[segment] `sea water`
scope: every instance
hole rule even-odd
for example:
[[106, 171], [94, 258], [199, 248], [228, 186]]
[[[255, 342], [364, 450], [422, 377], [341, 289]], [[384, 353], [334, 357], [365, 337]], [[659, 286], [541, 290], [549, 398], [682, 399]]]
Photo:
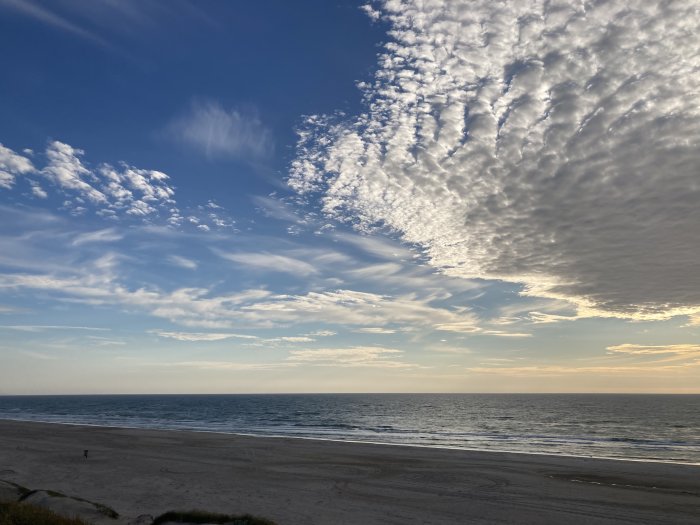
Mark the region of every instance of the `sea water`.
[[112, 395], [90, 396], [0, 396], [0, 419], [155, 429], [186, 430], [353, 441], [448, 448], [467, 449], [700, 464], [700, 395], [522, 394], [305, 394], [301, 395]]

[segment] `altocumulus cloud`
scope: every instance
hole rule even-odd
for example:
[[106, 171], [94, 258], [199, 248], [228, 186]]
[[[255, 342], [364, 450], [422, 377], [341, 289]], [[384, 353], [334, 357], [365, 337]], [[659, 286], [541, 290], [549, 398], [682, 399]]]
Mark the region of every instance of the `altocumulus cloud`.
[[33, 172], [34, 168], [30, 160], [27, 158], [14, 152], [0, 143], [0, 188], [10, 189], [14, 185], [17, 175]]
[[422, 246], [431, 264], [452, 275], [523, 283], [527, 294], [563, 299], [577, 304], [579, 316], [596, 315], [651, 319], [700, 311], [700, 152], [700, 80], [697, 44], [700, 16], [694, 0], [564, 1], [386, 1], [375, 5], [391, 29], [373, 82], [363, 84], [367, 111], [354, 118], [313, 116], [303, 126], [289, 182], [298, 192], [321, 197], [325, 213], [368, 229], [376, 225], [390, 226], [408, 242]]

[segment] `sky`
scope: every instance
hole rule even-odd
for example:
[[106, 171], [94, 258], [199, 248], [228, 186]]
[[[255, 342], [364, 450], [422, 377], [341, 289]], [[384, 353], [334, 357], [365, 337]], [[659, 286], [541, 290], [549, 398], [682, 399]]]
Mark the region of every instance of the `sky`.
[[694, 0], [499, 1], [485, 0], [286, 1], [0, 0], [0, 394], [391, 392], [617, 392], [700, 393], [700, 9]]

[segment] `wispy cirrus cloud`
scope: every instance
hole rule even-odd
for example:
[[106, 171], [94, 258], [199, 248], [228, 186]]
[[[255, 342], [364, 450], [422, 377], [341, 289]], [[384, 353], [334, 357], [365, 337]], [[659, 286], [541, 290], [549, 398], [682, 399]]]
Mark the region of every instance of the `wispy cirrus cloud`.
[[71, 244], [74, 246], [78, 246], [89, 243], [104, 242], [104, 243], [118, 241], [123, 239], [124, 235], [113, 228], [104, 228], [106, 229], [97, 230], [83, 233], [76, 235]]
[[264, 126], [256, 112], [239, 109], [226, 110], [219, 102], [209, 101], [195, 101], [187, 112], [173, 120], [166, 128], [167, 136], [190, 147], [211, 158], [218, 157], [230, 157], [247, 160], [263, 158], [271, 153], [274, 146], [272, 134], [268, 128]]
[[172, 0], [165, 4], [135, 0], [121, 0], [117, 2], [109, 0], [97, 0], [86, 3], [70, 1], [64, 2], [43, 2], [36, 0], [0, 0], [0, 8], [23, 15], [54, 29], [112, 51], [116, 50], [112, 42], [116, 40], [133, 39], [146, 34], [152, 37], [156, 35], [166, 27], [172, 31], [175, 27], [190, 27], [195, 24], [210, 27], [217, 27], [217, 22], [207, 15], [206, 11], [188, 0]]
[[700, 367], [700, 362], [666, 365], [661, 364], [649, 365], [620, 365], [596, 366], [537, 365], [513, 367], [500, 366], [486, 367], [470, 367], [466, 369], [473, 373], [507, 376], [540, 377], [586, 375], [602, 377], [611, 376], [630, 375], [634, 376], [654, 374], [669, 374], [674, 375]]
[[258, 339], [257, 336], [241, 334], [229, 333], [199, 332], [183, 332], [171, 331], [155, 330], [151, 332], [161, 337], [180, 341], [189, 342], [212, 341], [218, 341], [230, 339]]
[[217, 250], [216, 252], [220, 257], [233, 262], [250, 267], [256, 270], [279, 272], [305, 276], [317, 273], [317, 269], [313, 265], [299, 259], [283, 255], [272, 253], [256, 253], [250, 252], [230, 253]]
[[107, 46], [106, 41], [93, 32], [73, 22], [66, 17], [40, 5], [39, 3], [33, 0], [0, 0], [0, 8], [10, 9], [30, 17], [44, 24], [102, 46]]
[[53, 330], [62, 330], [73, 331], [77, 330], [90, 331], [110, 331], [111, 328], [85, 326], [55, 325], [0, 325], [0, 329], [6, 329], [27, 332], [41, 332]]
[[637, 319], [658, 319], [700, 311], [700, 288], [697, 284], [700, 238], [700, 187], [697, 183], [700, 149], [688, 138], [700, 135], [700, 78], [696, 70], [696, 46], [687, 29], [700, 27], [700, 15], [692, 2], [661, 3], [651, 0], [586, 3], [527, 2], [521, 1], [377, 1], [370, 13], [391, 24], [391, 41], [385, 46], [374, 81], [362, 84], [367, 110], [355, 118], [312, 116], [302, 131], [289, 183], [300, 193], [320, 197], [325, 213], [368, 229], [378, 224], [399, 232], [405, 242], [421, 246], [432, 265], [451, 275], [522, 283], [526, 294], [565, 300], [576, 305], [579, 316], [607, 316]]
[[118, 268], [119, 258], [111, 254], [107, 254], [82, 267], [80, 272], [0, 274], [0, 289], [32, 290], [50, 294], [55, 300], [142, 310], [155, 317], [165, 319], [183, 326], [213, 329], [229, 329], [241, 324], [268, 327], [308, 323], [310, 319], [317, 323], [357, 326], [409, 325], [449, 331], [475, 333], [480, 331], [478, 318], [465, 308], [451, 309], [432, 304], [436, 297], [429, 296], [420, 298], [412, 294], [397, 296], [384, 295], [345, 289], [297, 294], [276, 294], [264, 289], [253, 289], [231, 293], [215, 294], [208, 288], [186, 287], [165, 291], [154, 286], [133, 288], [120, 281]]
[[174, 265], [185, 269], [194, 270], [198, 268], [198, 263], [192, 259], [178, 255], [170, 254], [167, 259], [170, 263]]
[[404, 354], [400, 350], [382, 347], [365, 346], [361, 347], [291, 350], [287, 361], [291, 362], [313, 364], [323, 366], [366, 367], [393, 368], [411, 368], [416, 366], [401, 361], [397, 358]]
[[700, 344], [681, 344], [659, 345], [648, 345], [632, 344], [626, 343], [627, 344], [608, 346], [607, 351], [618, 354], [637, 355], [653, 355], [674, 354], [688, 356], [696, 356], [700, 357]]
[[359, 333], [372, 334], [395, 334], [397, 330], [383, 327], [364, 327], [354, 330]]
[[524, 377], [585, 376], [595, 377], [608, 376], [646, 376], [653, 375], [678, 376], [695, 373], [700, 366], [700, 344], [690, 344], [646, 345], [627, 343], [607, 346], [608, 356], [594, 358], [592, 364], [566, 363], [531, 363], [512, 366], [505, 360], [491, 359], [481, 364], [486, 366], [470, 367], [466, 370], [474, 373]]

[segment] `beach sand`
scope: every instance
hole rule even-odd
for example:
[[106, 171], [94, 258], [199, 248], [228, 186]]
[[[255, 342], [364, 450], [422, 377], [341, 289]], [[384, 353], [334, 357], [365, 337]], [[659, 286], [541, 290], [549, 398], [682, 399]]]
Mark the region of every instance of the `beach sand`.
[[[254, 437], [209, 433], [125, 429], [0, 421], [0, 478], [34, 489], [48, 489], [108, 505], [122, 514], [124, 523], [141, 514], [157, 515], [168, 510], [196, 508], [225, 513], [249, 513], [274, 520], [281, 525], [308, 524], [606, 524], [700, 524], [700, 466], [604, 460], [553, 456], [465, 451], [282, 438]], [[88, 460], [83, 457], [83, 449], [89, 449]]]

